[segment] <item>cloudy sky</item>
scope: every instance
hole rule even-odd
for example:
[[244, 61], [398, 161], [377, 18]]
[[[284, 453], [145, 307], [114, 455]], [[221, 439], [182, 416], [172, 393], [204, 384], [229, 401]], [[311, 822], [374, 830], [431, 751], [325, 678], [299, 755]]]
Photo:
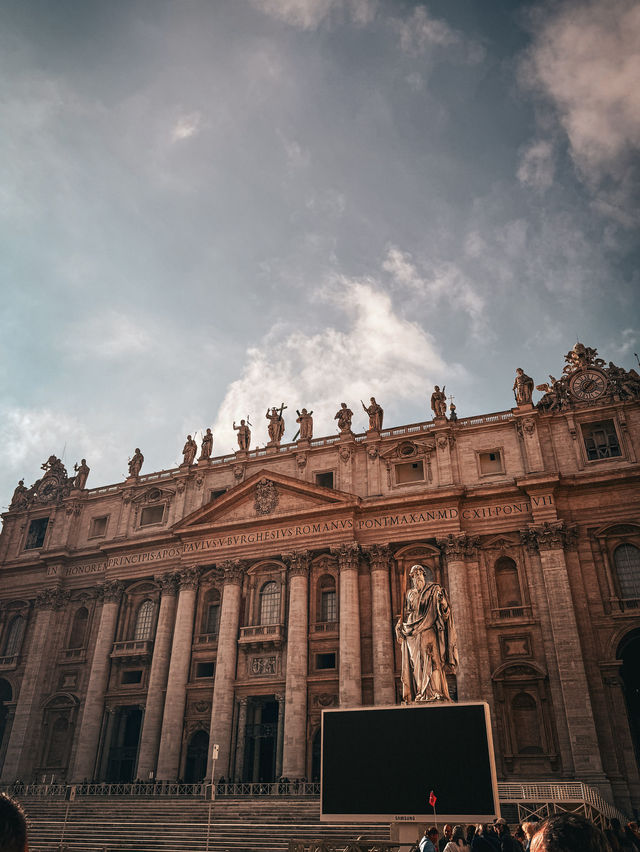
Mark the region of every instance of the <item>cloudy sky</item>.
[[[2, 305], [0, 333], [0, 507], [7, 504], [19, 476], [30, 486], [48, 454], [63, 455], [68, 468], [83, 455], [91, 467], [89, 488], [122, 480], [135, 446], [145, 453], [144, 473], [178, 464], [186, 433], [213, 426], [216, 456], [235, 448], [232, 420], [251, 415], [255, 446], [266, 442], [265, 407], [284, 402], [289, 406], [285, 440], [293, 438], [295, 407], [313, 408], [317, 435], [334, 433], [337, 404], [375, 395], [385, 409], [385, 425], [431, 419], [427, 401], [434, 383], [446, 384], [463, 416], [508, 409], [516, 365], [540, 382], [559, 371], [576, 338], [629, 369], [640, 346], [639, 288], [640, 6], [633, 0], [522, 2], [511, 0], [171, 0], [0, 0], [0, 228]], [[353, 427], [365, 428], [361, 408]]]

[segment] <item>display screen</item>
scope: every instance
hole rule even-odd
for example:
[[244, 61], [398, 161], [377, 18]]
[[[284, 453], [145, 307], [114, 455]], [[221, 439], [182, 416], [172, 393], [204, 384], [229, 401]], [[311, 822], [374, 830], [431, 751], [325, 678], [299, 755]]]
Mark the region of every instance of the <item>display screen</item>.
[[328, 710], [323, 712], [322, 729], [321, 819], [349, 821], [433, 820], [433, 810], [428, 801], [431, 790], [435, 793], [438, 821], [481, 822], [494, 820], [498, 813], [497, 787], [488, 708], [485, 703], [461, 704], [447, 703], [349, 710]]

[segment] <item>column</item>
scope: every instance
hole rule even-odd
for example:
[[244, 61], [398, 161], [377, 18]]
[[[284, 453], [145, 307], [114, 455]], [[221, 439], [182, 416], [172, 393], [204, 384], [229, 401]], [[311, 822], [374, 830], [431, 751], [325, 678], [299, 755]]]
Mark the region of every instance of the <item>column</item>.
[[451, 533], [445, 538], [437, 541], [446, 557], [451, 607], [457, 638], [459, 660], [456, 675], [458, 700], [477, 700], [482, 698], [481, 688], [478, 679], [478, 666], [475, 657], [475, 641], [473, 625], [473, 615], [470, 603], [471, 592], [468, 579], [465, 558], [468, 548], [474, 544], [466, 534], [455, 535]]
[[341, 707], [360, 706], [362, 702], [359, 598], [358, 581], [358, 574], [360, 550], [356, 543], [332, 549], [332, 554], [337, 557], [339, 568], [340, 593], [339, 598], [339, 702]]
[[392, 633], [392, 620], [389, 573], [390, 549], [385, 545], [373, 545], [367, 549], [371, 571], [372, 639], [374, 683], [374, 705], [396, 704], [396, 697], [394, 663], [394, 651]]
[[245, 746], [246, 742], [247, 708], [248, 698], [244, 697], [239, 700], [237, 739], [236, 737], [237, 746], [236, 749], [235, 772], [235, 781], [240, 783], [243, 779]]
[[94, 777], [97, 754], [104, 710], [104, 701], [107, 688], [110, 669], [110, 656], [113, 647], [121, 598], [124, 586], [119, 580], [106, 581], [98, 590], [103, 599], [103, 604], [84, 706], [72, 778], [72, 782], [80, 782], [86, 779], [90, 780]]
[[569, 580], [564, 548], [571, 545], [575, 539], [575, 532], [567, 528], [564, 522], [547, 523], [539, 527], [530, 527], [528, 532], [538, 546], [553, 640], [553, 651], [560, 682], [576, 778], [599, 788], [607, 798], [611, 799], [611, 789], [603, 771], [588, 684]]
[[234, 700], [234, 687], [236, 671], [238, 633], [241, 597], [243, 579], [245, 574], [245, 565], [240, 559], [223, 563], [224, 577], [224, 585], [221, 609], [214, 688], [213, 692], [207, 777], [211, 778], [213, 771], [212, 749], [214, 744], [219, 745], [219, 755], [215, 765], [215, 778], [222, 776], [229, 777], [230, 753], [230, 745]]
[[178, 577], [172, 573], [166, 573], [159, 580], [161, 591], [160, 605], [147, 693], [145, 713], [141, 736], [136, 777], [146, 781], [155, 770], [162, 723], [164, 696], [166, 687], [170, 661], [170, 649], [173, 625], [176, 608], [177, 588]]
[[[280, 703], [279, 708], [284, 726], [284, 737], [282, 757], [282, 770], [277, 776], [283, 775], [289, 778], [305, 778], [307, 713], [308, 635], [308, 590], [309, 556], [307, 551], [290, 554], [284, 557], [289, 566], [289, 609], [287, 638], [286, 679], [284, 709]], [[281, 716], [279, 715], [278, 723], [280, 727]]]
[[64, 604], [68, 597], [59, 587], [45, 589], [38, 593], [35, 602], [36, 616], [17, 702], [2, 773], [2, 782], [13, 782], [31, 768], [25, 765], [26, 753], [31, 744], [30, 734], [35, 715], [39, 712], [42, 687], [45, 677], [45, 673], [50, 664], [50, 642], [54, 632], [55, 614]]
[[164, 707], [156, 776], [158, 780], [175, 781], [178, 776], [186, 697], [186, 687], [189, 675], [196, 596], [199, 573], [199, 568], [188, 568], [178, 573], [179, 592]]
[[97, 780], [106, 780], [109, 764], [109, 758], [113, 734], [117, 713], [117, 708], [105, 707], [105, 718], [103, 726], [104, 730], [104, 735], [102, 741], [102, 748], [97, 775]]
[[[278, 715], [276, 745], [276, 764], [275, 775], [278, 779], [283, 776], [283, 745], [285, 722], [285, 696], [281, 694], [276, 694], [275, 697], [278, 704]], [[304, 773], [295, 777], [305, 777]]]

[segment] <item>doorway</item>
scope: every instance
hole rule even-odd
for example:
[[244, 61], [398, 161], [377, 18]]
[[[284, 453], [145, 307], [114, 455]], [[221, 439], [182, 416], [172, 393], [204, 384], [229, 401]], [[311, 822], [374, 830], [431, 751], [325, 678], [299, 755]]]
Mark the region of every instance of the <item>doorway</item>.
[[243, 776], [245, 782], [262, 782], [266, 783], [276, 781], [276, 759], [278, 716], [278, 703], [273, 696], [251, 698], [247, 710], [247, 723], [245, 741], [245, 750]]
[[199, 730], [194, 733], [189, 742], [187, 750], [184, 783], [193, 784], [201, 782], [206, 776], [209, 743], [209, 734], [203, 730]]
[[142, 721], [142, 709], [137, 706], [125, 706], [118, 708], [112, 735], [107, 774], [107, 781], [111, 783], [129, 783], [134, 780], [137, 760]]
[[627, 709], [629, 724], [637, 762], [640, 767], [640, 630], [634, 630], [625, 637], [619, 645], [617, 657], [623, 661], [620, 671]]

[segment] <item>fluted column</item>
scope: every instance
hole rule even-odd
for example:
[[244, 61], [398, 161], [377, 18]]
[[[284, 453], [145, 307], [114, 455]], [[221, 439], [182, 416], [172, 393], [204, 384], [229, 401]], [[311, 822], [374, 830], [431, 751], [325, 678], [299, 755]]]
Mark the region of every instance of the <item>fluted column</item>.
[[121, 599], [124, 587], [121, 581], [108, 581], [98, 590], [103, 599], [103, 604], [84, 706], [74, 767], [72, 774], [72, 781], [77, 782], [93, 778], [104, 710], [104, 702], [110, 670], [110, 655], [112, 651]]
[[341, 707], [358, 706], [362, 704], [361, 666], [360, 627], [358, 574], [360, 549], [356, 543], [332, 549], [332, 554], [337, 557], [340, 573], [339, 652], [339, 702]]
[[182, 739], [186, 693], [191, 655], [195, 606], [199, 574], [199, 568], [188, 568], [178, 573], [179, 591], [163, 715], [156, 776], [158, 780], [172, 781], [178, 778], [180, 753]]
[[243, 780], [244, 762], [246, 735], [247, 711], [248, 699], [245, 697], [239, 699], [237, 740], [235, 766], [235, 779], [238, 783]]
[[[287, 637], [286, 678], [284, 712], [284, 736], [281, 774], [290, 778], [301, 778], [305, 776], [307, 710], [308, 638], [308, 588], [309, 556], [308, 552], [297, 552], [284, 557], [289, 566], [289, 611]], [[283, 708], [279, 705], [280, 714]]]
[[222, 775], [229, 778], [230, 752], [230, 745], [234, 700], [234, 686], [236, 671], [238, 632], [242, 586], [245, 566], [242, 561], [236, 560], [223, 563], [224, 577], [224, 586], [222, 600], [211, 717], [209, 753], [207, 777], [211, 778], [213, 770], [212, 748], [215, 743], [219, 745], [219, 753], [215, 768], [216, 779]]
[[367, 549], [371, 571], [372, 640], [374, 683], [374, 705], [395, 704], [396, 698], [394, 664], [394, 651], [392, 633], [392, 620], [389, 573], [390, 549], [385, 545], [373, 545]]
[[164, 698], [170, 662], [170, 650], [173, 625], [176, 608], [177, 588], [178, 577], [173, 573], [166, 573], [160, 579], [161, 592], [160, 605], [147, 693], [145, 713], [141, 736], [136, 777], [146, 781], [156, 769], [163, 714]]
[[27, 657], [4, 763], [2, 775], [2, 782], [10, 782], [21, 776], [26, 768], [24, 764], [24, 755], [25, 744], [30, 744], [29, 736], [34, 718], [39, 709], [44, 674], [51, 661], [49, 644], [54, 633], [53, 626], [56, 613], [64, 604], [69, 597], [59, 587], [43, 589], [37, 596], [35, 606], [37, 613]]
[[451, 534], [437, 542], [446, 556], [451, 608], [457, 636], [459, 660], [456, 675], [458, 700], [480, 700], [482, 696], [478, 675], [479, 668], [477, 663], [475, 649], [476, 645], [471, 604], [472, 595], [465, 558], [469, 550], [477, 545], [477, 537], [471, 538], [465, 534], [455, 535]]

